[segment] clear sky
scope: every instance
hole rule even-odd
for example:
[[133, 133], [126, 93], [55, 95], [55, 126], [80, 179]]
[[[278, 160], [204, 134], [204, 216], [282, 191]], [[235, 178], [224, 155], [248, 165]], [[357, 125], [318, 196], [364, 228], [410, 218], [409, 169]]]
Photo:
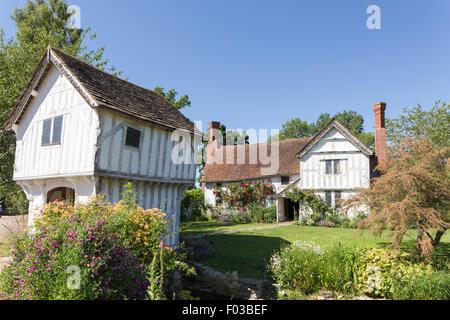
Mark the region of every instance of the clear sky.
[[[106, 45], [105, 57], [132, 82], [151, 89], [157, 85], [189, 94], [193, 107], [182, 110], [192, 121], [204, 121], [204, 128], [210, 120], [221, 121], [230, 129], [264, 129], [281, 128], [281, 124], [292, 118], [299, 117], [303, 120], [315, 121], [322, 112], [333, 114], [346, 109], [356, 110], [364, 116], [366, 129], [372, 132], [374, 125], [373, 104], [379, 101], [387, 102], [387, 117], [397, 117], [403, 107], [411, 107], [420, 104], [428, 110], [438, 98], [450, 102], [450, 0], [411, 1], [407, 0], [306, 0], [302, 1], [208, 0], [142, 0], [138, 1], [76, 0], [68, 3], [80, 6], [82, 28], [91, 27], [99, 36], [88, 44], [92, 48]], [[10, 37], [15, 34], [15, 28], [9, 17], [15, 6], [22, 7], [25, 1], [0, 0], [0, 25]], [[368, 6], [374, 4], [381, 8], [381, 30], [369, 30], [366, 25]]]

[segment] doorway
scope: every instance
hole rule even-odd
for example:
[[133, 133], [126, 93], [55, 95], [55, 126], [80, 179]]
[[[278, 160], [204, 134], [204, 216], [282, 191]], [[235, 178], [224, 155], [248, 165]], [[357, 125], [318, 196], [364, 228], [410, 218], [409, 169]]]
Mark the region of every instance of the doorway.
[[286, 221], [294, 221], [296, 216], [298, 217], [299, 211], [299, 202], [297, 201], [293, 201], [290, 199], [285, 199], [285, 215]]
[[75, 198], [75, 190], [70, 188], [64, 187], [61, 187], [50, 190], [47, 194], [47, 203], [48, 203], [56, 201], [65, 201], [71, 204], [74, 204]]

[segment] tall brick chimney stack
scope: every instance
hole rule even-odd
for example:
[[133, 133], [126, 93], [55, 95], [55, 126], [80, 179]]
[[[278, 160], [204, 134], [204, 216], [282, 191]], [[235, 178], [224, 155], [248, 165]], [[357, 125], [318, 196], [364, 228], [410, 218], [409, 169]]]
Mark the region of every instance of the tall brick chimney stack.
[[210, 131], [209, 132], [209, 143], [211, 143], [214, 141], [216, 141], [219, 135], [220, 126], [220, 122], [218, 122], [212, 121], [211, 123], [210, 121], [209, 127]]
[[375, 152], [377, 156], [379, 162], [386, 158], [386, 151], [387, 147], [386, 142], [385, 114], [386, 107], [386, 103], [380, 102], [372, 106], [375, 113]]
[[216, 149], [222, 144], [221, 137], [220, 126], [220, 122], [211, 121], [209, 125], [209, 139], [207, 149], [207, 153], [210, 159], [214, 158]]

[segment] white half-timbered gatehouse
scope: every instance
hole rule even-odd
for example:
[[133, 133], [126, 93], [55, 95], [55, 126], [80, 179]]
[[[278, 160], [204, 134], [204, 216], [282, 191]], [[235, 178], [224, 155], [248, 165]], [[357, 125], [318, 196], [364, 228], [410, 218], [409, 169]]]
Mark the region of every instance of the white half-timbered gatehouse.
[[161, 95], [113, 76], [61, 51], [49, 47], [34, 73], [25, 91], [11, 113], [5, 127], [14, 131], [17, 138], [14, 179], [23, 189], [29, 201], [29, 226], [33, 224], [35, 217], [46, 203], [56, 200], [73, 200], [83, 203], [97, 194], [104, 194], [107, 202], [119, 202], [124, 183], [132, 182], [138, 197], [138, 202], [144, 209], [159, 208], [173, 221], [173, 235], [169, 241], [172, 245], [178, 243], [178, 233], [181, 199], [186, 189], [195, 183], [196, 169], [194, 157], [183, 156], [181, 161], [172, 155], [174, 148], [182, 142], [188, 151], [194, 150], [194, 124]]

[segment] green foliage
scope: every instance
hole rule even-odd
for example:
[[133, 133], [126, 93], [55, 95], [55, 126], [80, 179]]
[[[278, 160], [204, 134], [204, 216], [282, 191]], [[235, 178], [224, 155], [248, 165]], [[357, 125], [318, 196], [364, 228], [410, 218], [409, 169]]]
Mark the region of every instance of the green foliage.
[[[299, 138], [304, 138], [313, 136], [318, 132], [331, 120], [331, 116], [327, 113], [322, 113], [318, 118], [316, 122], [309, 123], [298, 118], [292, 119], [282, 125], [282, 128], [278, 137], [272, 137], [268, 140], [274, 140], [279, 139], [279, 140]], [[363, 142], [366, 146], [373, 147], [374, 143], [374, 134], [364, 132], [364, 119], [358, 112], [345, 110], [335, 115], [335, 118]]]
[[393, 294], [393, 298], [397, 300], [450, 300], [450, 273], [446, 272], [438, 272], [436, 273], [421, 275], [412, 277], [412, 279], [405, 283], [402, 282], [396, 285]]
[[394, 144], [398, 144], [405, 136], [409, 136], [417, 140], [423, 138], [427, 138], [427, 140], [442, 148], [448, 147], [450, 139], [450, 105], [444, 102], [436, 101], [435, 105], [428, 111], [423, 110], [421, 106], [419, 105], [410, 109], [404, 107], [403, 112], [399, 118], [386, 118], [387, 139]]
[[[24, 8], [15, 10], [11, 17], [15, 23], [18, 31], [15, 37], [11, 39], [6, 39], [4, 31], [0, 28], [0, 124], [5, 123], [13, 107], [21, 95], [31, 77], [34, 70], [45, 53], [47, 46], [51, 45], [68, 53], [79, 57], [83, 60], [101, 69], [107, 69], [117, 75], [122, 74], [116, 71], [114, 67], [108, 67], [108, 61], [103, 59], [104, 47], [94, 50], [88, 50], [85, 44], [85, 39], [93, 39], [97, 36], [91, 33], [89, 28], [84, 30], [67, 29], [66, 22], [70, 15], [67, 11], [68, 4], [62, 0], [50, 0], [46, 2], [42, 0], [28, 0]], [[20, 187], [12, 180], [16, 139], [14, 133], [0, 129], [0, 201], [5, 203], [9, 208], [17, 208], [21, 212], [26, 212], [28, 208], [27, 200]]]
[[322, 219], [324, 219], [328, 216], [335, 214], [334, 209], [329, 207], [321, 198], [317, 196], [313, 190], [302, 190], [298, 188], [293, 188], [285, 193], [285, 197], [295, 202], [299, 202], [302, 206], [303, 205], [312, 210], [312, 219], [316, 222]]
[[245, 181], [241, 183], [234, 183], [227, 185], [227, 188], [224, 188], [216, 186], [214, 189], [213, 194], [221, 194], [223, 203], [230, 207], [239, 209], [248, 207], [250, 205], [261, 205], [265, 203], [267, 198], [268, 198], [274, 194], [274, 191], [269, 178], [267, 182], [251, 181]]
[[175, 89], [168, 90], [166, 93], [165, 88], [162, 88], [158, 86], [157, 86], [152, 90], [164, 96], [174, 107], [178, 109], [182, 109], [185, 107], [189, 107], [191, 106], [191, 102], [188, 95], [185, 95], [176, 100], [178, 93]]
[[360, 255], [354, 261], [354, 282], [356, 287], [367, 295], [388, 298], [392, 298], [395, 291], [406, 285], [415, 277], [420, 277], [433, 272], [432, 266], [428, 264], [417, 262], [411, 254], [388, 249], [367, 249], [362, 251]]
[[343, 292], [349, 292], [352, 288], [351, 283], [353, 275], [351, 264], [352, 260], [346, 258], [349, 254], [343, 247], [339, 246], [332, 247], [325, 250], [318, 246], [312, 242], [296, 241], [291, 245], [283, 248], [272, 256], [269, 265], [269, 272], [276, 283], [279, 290], [283, 290], [287, 289], [291, 290], [298, 291], [304, 294], [310, 294], [322, 289], [333, 290]]
[[253, 222], [256, 223], [272, 223], [276, 222], [277, 218], [276, 205], [274, 204], [272, 205], [267, 207], [263, 206], [253, 205], [249, 206], [248, 210], [248, 214]]
[[194, 221], [205, 220], [206, 216], [203, 215], [204, 195], [201, 189], [190, 189], [192, 190], [187, 190], [182, 199], [181, 204], [181, 221]]

